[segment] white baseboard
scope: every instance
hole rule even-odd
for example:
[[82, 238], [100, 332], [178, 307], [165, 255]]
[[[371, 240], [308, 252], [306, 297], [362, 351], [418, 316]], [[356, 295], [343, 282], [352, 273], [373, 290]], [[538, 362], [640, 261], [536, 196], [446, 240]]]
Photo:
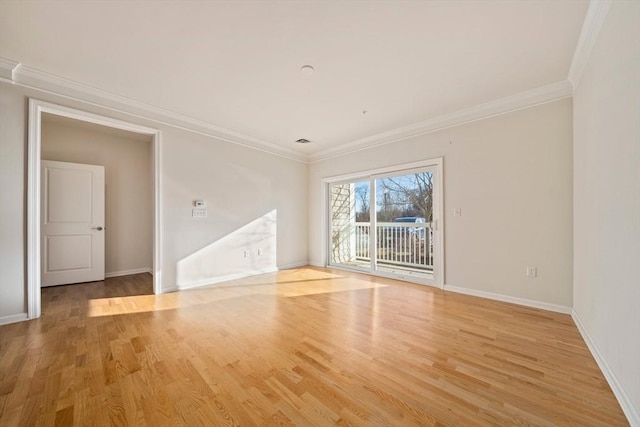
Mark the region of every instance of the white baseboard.
[[524, 306], [542, 309], [565, 314], [571, 314], [572, 310], [570, 307], [521, 298], [472, 289], [449, 285], [445, 285], [443, 290], [459, 293], [495, 300], [505, 302], [512, 303]]
[[309, 261], [308, 264], [309, 265], [317, 267], [323, 268], [326, 266], [321, 262], [311, 260], [313, 261]]
[[198, 281], [180, 285], [165, 289], [164, 288], [161, 293], [165, 293], [195, 288], [233, 280], [240, 279], [260, 274], [272, 273], [277, 271], [302, 267], [309, 265], [308, 260], [295, 263], [281, 265], [277, 267], [251, 271], [218, 277], [209, 279], [205, 279]]
[[307, 261], [302, 261], [300, 262], [287, 264], [278, 266], [278, 270], [285, 270], [290, 269], [303, 267], [309, 265], [309, 262]]
[[130, 275], [144, 273], [148, 273], [152, 274], [152, 269], [150, 268], [141, 268], [137, 269], [127, 270], [113, 272], [105, 273], [105, 278], [109, 278]]
[[184, 284], [180, 284], [177, 286], [177, 290], [184, 290], [210, 285], [217, 284], [217, 283], [240, 279], [260, 274], [272, 273], [278, 271], [277, 267], [264, 268], [266, 269], [255, 270], [244, 272], [223, 276], [205, 279], [193, 282]]
[[611, 369], [599, 350], [596, 344], [589, 334], [576, 311], [572, 310], [571, 315], [579, 331], [597, 363], [599, 367], [617, 399], [624, 413], [632, 427], [640, 427], [640, 414], [637, 409], [633, 406], [632, 401], [622, 387], [612, 369]]
[[0, 325], [4, 325], [23, 321], [28, 320], [28, 314], [26, 313], [20, 313], [14, 315], [4, 316], [0, 317]]

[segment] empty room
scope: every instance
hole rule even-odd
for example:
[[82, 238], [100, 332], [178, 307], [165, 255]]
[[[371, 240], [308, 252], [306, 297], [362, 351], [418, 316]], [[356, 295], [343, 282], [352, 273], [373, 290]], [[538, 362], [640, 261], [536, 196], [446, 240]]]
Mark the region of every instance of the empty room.
[[350, 426], [640, 426], [640, 0], [282, 1], [0, 0], [0, 426], [165, 426]]

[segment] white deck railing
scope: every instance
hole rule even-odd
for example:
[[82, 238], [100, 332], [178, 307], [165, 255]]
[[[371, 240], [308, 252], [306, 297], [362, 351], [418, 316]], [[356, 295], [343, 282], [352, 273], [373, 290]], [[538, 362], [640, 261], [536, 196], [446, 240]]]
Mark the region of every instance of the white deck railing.
[[[421, 271], [433, 269], [433, 248], [431, 224], [426, 223], [378, 222], [376, 228], [376, 240], [377, 264], [394, 265], [416, 269]], [[355, 230], [356, 259], [362, 261], [371, 261], [369, 238], [372, 226], [367, 222], [356, 222]]]

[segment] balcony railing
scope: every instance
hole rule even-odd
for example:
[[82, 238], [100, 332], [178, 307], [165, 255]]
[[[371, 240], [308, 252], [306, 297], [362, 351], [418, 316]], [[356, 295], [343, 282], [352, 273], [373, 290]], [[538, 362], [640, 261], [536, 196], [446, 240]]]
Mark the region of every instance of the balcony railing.
[[[395, 266], [422, 271], [433, 271], [433, 235], [430, 223], [379, 222], [376, 226], [376, 240], [375, 244], [377, 256], [376, 263], [381, 266]], [[371, 225], [367, 222], [355, 222], [355, 254], [357, 260], [370, 262], [371, 258], [370, 238], [371, 232]]]

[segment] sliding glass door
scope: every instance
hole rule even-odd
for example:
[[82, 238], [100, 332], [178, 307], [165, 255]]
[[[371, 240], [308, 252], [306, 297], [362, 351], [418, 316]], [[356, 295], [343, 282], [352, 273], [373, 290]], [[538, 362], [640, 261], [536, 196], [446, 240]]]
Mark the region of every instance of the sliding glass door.
[[329, 265], [369, 272], [375, 274], [435, 285], [439, 284], [440, 233], [438, 229], [440, 198], [439, 184], [440, 162], [410, 169], [372, 173], [362, 177], [328, 183], [329, 253]]

